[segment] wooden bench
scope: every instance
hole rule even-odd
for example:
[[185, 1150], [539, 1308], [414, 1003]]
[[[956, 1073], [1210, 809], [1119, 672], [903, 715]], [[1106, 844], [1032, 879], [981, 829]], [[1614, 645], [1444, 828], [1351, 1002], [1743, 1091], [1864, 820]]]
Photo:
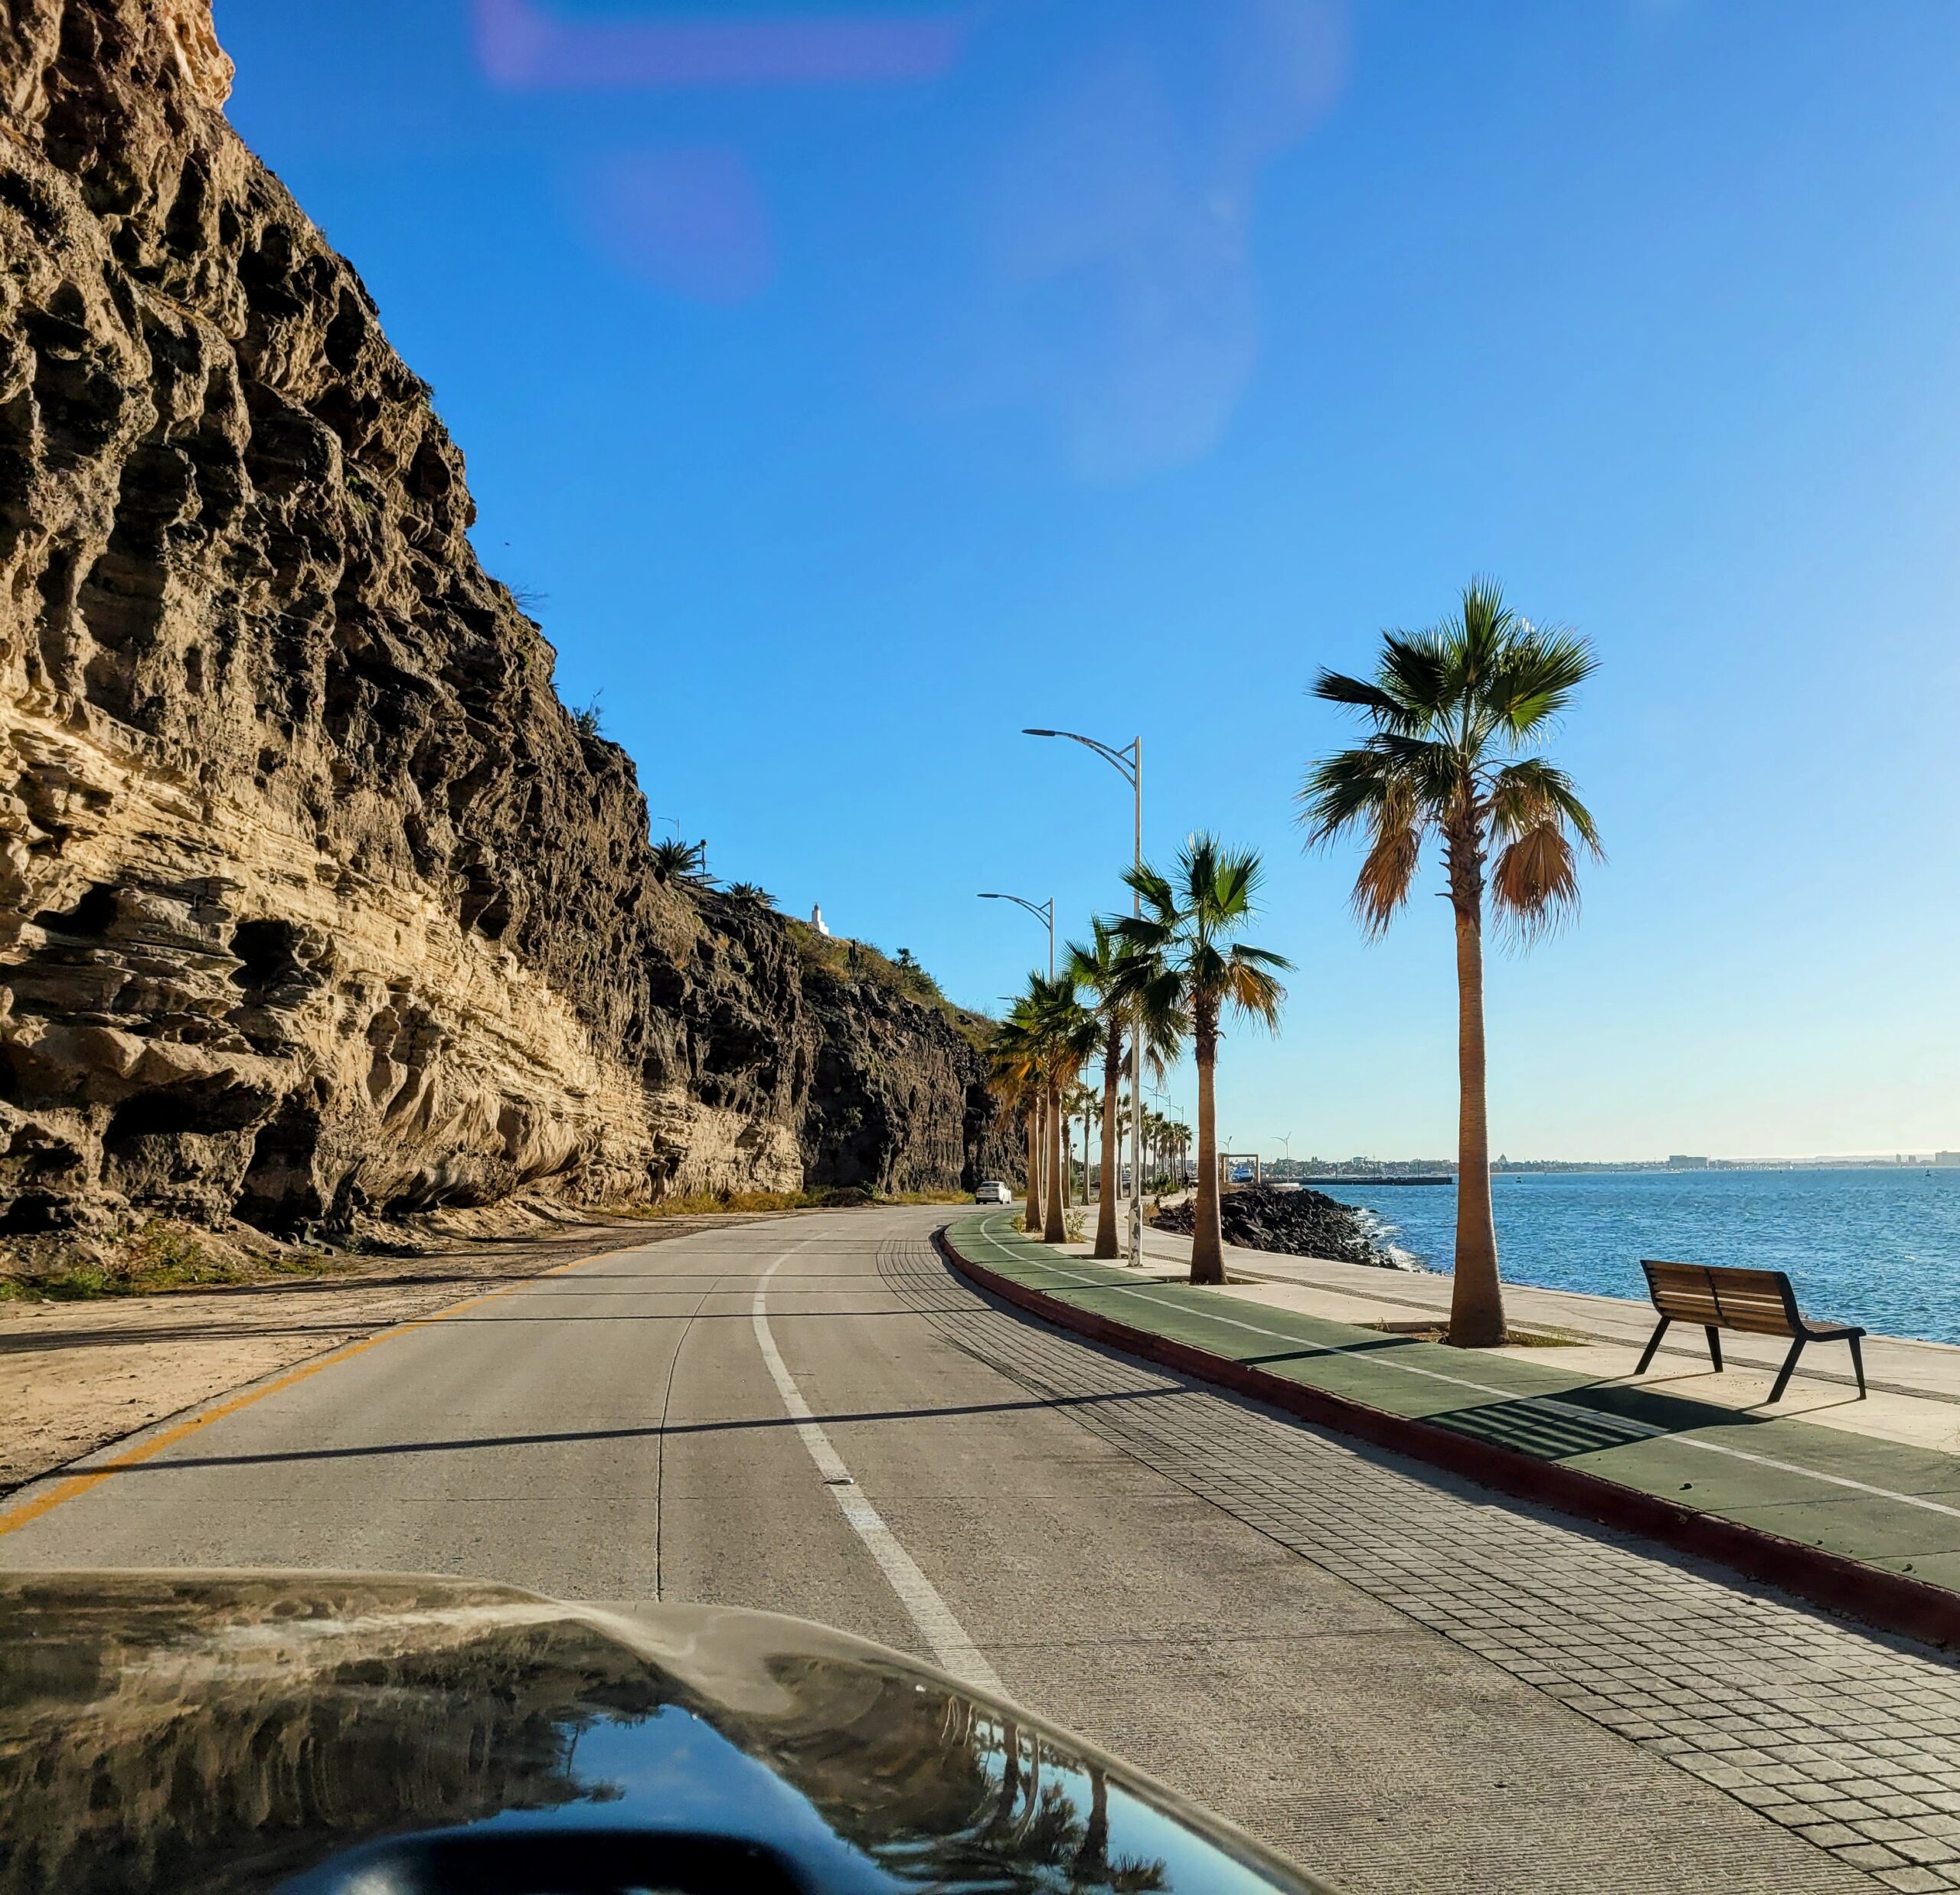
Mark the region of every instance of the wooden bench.
[[1720, 1329], [1792, 1338], [1793, 1341], [1767, 1400], [1773, 1403], [1780, 1399], [1806, 1342], [1842, 1340], [1849, 1344], [1860, 1399], [1867, 1396], [1860, 1341], [1867, 1332], [1860, 1326], [1811, 1324], [1801, 1315], [1789, 1277], [1779, 1271], [1642, 1260], [1652, 1302], [1661, 1318], [1635, 1373], [1645, 1374], [1671, 1323], [1678, 1321], [1704, 1327], [1713, 1367], [1720, 1373], [1723, 1367], [1719, 1337]]

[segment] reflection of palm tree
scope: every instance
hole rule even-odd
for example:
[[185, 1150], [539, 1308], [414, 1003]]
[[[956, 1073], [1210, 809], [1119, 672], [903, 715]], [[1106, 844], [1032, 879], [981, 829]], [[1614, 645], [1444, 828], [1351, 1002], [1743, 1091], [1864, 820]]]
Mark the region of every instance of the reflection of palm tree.
[[[51, 1584], [29, 1622], [34, 1665], [12, 1665], [0, 1696], [0, 1805], [13, 1849], [0, 1845], [0, 1892], [175, 1887], [228, 1892], [270, 1887], [383, 1831], [472, 1823], [518, 1807], [542, 1811], [610, 1797], [609, 1789], [579, 1775], [578, 1733], [596, 1722], [649, 1719], [678, 1694], [638, 1654], [581, 1622], [501, 1621], [478, 1588], [438, 1631], [426, 1595], [411, 1581], [168, 1581], [131, 1575], [91, 1577], [70, 1606]], [[139, 1662], [147, 1646], [169, 1654], [167, 1663]], [[8, 1632], [22, 1636], [22, 1617], [8, 1612]]]
[[1079, 1881], [1106, 1875], [1109, 1835], [1107, 1782], [1106, 1772], [1096, 1765], [1088, 1766], [1091, 1787], [1091, 1811], [1073, 1867], [1073, 1878]]
[[[1038, 1736], [1029, 1733], [1026, 1769], [1023, 1770], [1021, 1729], [1010, 1720], [1000, 1725], [1001, 1784], [982, 1831], [990, 1841], [995, 1870], [1008, 1864], [1027, 1871], [1060, 1871], [1067, 1875], [1067, 1888], [1085, 1895], [1101, 1889], [1116, 1895], [1145, 1895], [1167, 1887], [1167, 1865], [1161, 1860], [1131, 1857], [1110, 1858], [1108, 1783], [1103, 1769], [1047, 1751], [1050, 1761], [1069, 1776], [1080, 1769], [1089, 1782], [1089, 1812], [1086, 1819], [1061, 1774], [1043, 1781], [1044, 1743]], [[985, 1754], [994, 1755], [996, 1746], [982, 1737], [979, 1747]]]

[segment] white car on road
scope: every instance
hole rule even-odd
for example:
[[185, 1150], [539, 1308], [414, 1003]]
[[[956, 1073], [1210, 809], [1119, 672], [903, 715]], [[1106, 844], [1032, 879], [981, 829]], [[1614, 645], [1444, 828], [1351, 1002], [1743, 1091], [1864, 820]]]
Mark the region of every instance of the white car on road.
[[1011, 1194], [1005, 1184], [998, 1181], [985, 1181], [979, 1184], [975, 1191], [975, 1204], [1008, 1204], [1013, 1201]]

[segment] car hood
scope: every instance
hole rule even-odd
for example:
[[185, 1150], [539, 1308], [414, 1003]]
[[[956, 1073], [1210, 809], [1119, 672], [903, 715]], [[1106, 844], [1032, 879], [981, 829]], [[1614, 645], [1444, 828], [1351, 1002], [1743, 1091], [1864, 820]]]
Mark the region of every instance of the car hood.
[[665, 1605], [629, 1616], [557, 1603], [508, 1588], [444, 1579], [311, 1573], [114, 1572], [0, 1576], [0, 1891], [264, 1890], [313, 1874], [351, 1851], [430, 1831], [567, 1828], [745, 1838], [776, 1852], [799, 1885], [822, 1889], [1304, 1890], [1319, 1887], [1138, 1772], [1055, 1727], [893, 1652], [807, 1622], [731, 1609]]

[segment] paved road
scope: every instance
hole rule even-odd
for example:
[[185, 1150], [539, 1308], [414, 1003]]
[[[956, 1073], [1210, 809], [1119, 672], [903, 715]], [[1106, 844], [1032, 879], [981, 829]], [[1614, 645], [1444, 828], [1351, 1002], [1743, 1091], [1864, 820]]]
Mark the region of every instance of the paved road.
[[736, 1602], [815, 1617], [949, 1662], [1109, 1744], [1356, 1890], [1909, 1890], [1954, 1886], [1960, 1835], [1960, 1674], [1942, 1661], [1216, 1396], [994, 1310], [947, 1274], [928, 1244], [926, 1211], [830, 1213], [747, 1225], [607, 1256], [399, 1333], [265, 1395], [0, 1536], [4, 1564], [292, 1564], [452, 1571], [627, 1606], [665, 1597]]

